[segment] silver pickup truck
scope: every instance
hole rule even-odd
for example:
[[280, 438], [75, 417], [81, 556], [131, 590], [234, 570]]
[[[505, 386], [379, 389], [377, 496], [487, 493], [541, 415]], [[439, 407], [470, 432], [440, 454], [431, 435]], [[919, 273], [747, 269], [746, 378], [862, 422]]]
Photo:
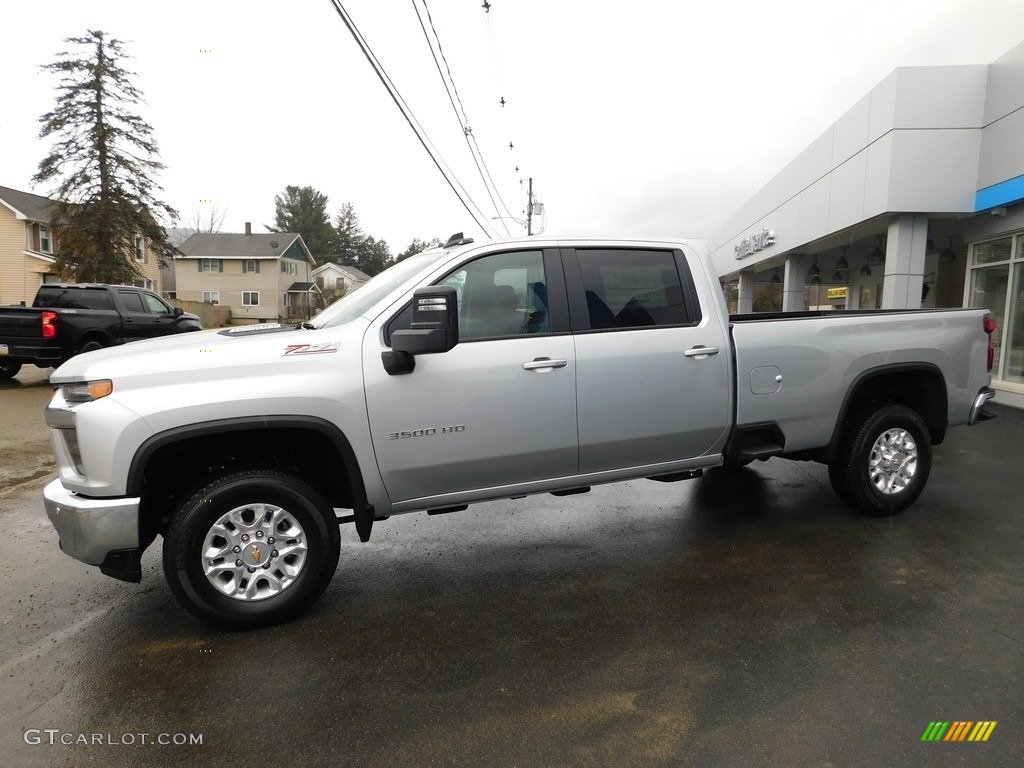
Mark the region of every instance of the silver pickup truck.
[[704, 469], [776, 457], [824, 462], [840, 498], [869, 515], [894, 515], [920, 496], [929, 474], [932, 446], [941, 443], [948, 427], [984, 420], [990, 380], [992, 322], [983, 310], [823, 313], [729, 317], [718, 282], [706, 261], [682, 242], [528, 239], [474, 244], [456, 235], [446, 246], [405, 259], [299, 328], [269, 325], [196, 333], [80, 355], [61, 366], [50, 379], [58, 387], [46, 410], [60, 473], [44, 490], [45, 507], [66, 553], [122, 580], [139, 581], [141, 553], [162, 534], [164, 570], [172, 591], [188, 610], [223, 627], [252, 627], [292, 618], [312, 603], [331, 581], [339, 559], [339, 523], [352, 522], [361, 541], [368, 541], [374, 521], [411, 511], [450, 512], [480, 501], [542, 493], [577, 494], [596, 484], [639, 478], [669, 481], [697, 478]]

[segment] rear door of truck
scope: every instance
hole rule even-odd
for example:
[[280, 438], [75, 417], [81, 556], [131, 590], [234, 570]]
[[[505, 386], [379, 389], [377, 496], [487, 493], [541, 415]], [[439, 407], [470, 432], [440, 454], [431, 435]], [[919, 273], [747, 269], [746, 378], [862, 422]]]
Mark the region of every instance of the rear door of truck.
[[732, 422], [729, 341], [722, 317], [702, 306], [685, 253], [673, 248], [610, 246], [561, 248], [570, 304], [570, 318], [576, 343], [577, 412], [581, 474], [674, 462], [720, 452]]

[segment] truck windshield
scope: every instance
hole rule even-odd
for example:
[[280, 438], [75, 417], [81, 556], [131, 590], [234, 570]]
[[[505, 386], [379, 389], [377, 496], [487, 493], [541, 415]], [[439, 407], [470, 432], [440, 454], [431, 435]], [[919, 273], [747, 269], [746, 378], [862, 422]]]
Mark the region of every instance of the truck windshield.
[[371, 307], [435, 260], [444, 255], [444, 251], [433, 249], [407, 258], [374, 277], [365, 284], [339, 300], [309, 321], [309, 325], [316, 329], [338, 326], [347, 323], [369, 311]]

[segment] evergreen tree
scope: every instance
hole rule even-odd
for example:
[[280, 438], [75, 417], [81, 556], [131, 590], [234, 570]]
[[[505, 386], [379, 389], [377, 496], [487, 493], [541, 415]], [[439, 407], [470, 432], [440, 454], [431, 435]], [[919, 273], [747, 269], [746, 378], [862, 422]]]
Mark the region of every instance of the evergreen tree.
[[441, 246], [442, 242], [439, 238], [434, 238], [429, 241], [424, 241], [418, 238], [414, 238], [406, 249], [400, 253], [395, 258], [395, 263], [402, 261], [407, 258], [430, 248]]
[[89, 30], [86, 37], [68, 38], [65, 42], [88, 50], [79, 56], [70, 51], [58, 53], [58, 60], [41, 68], [61, 75], [55, 109], [41, 116], [40, 138], [55, 137], [54, 149], [41, 161], [33, 182], [56, 182], [50, 220], [57, 236], [56, 267], [62, 278], [82, 282], [128, 283], [140, 276], [132, 255], [136, 237], [141, 234], [147, 238], [154, 253], [174, 253], [158, 218], [177, 219], [177, 212], [155, 196], [162, 191], [152, 177], [164, 167], [156, 158], [158, 150], [150, 125], [130, 109], [142, 101], [142, 94], [130, 81], [133, 75], [119, 63], [126, 57], [121, 41], [107, 37], [105, 32]]
[[363, 241], [359, 254], [354, 265], [368, 275], [373, 276], [385, 270], [394, 263], [390, 250], [385, 240], [378, 240], [371, 236], [367, 236]]
[[333, 256], [336, 263], [343, 265], [357, 266], [366, 238], [360, 227], [358, 216], [351, 203], [344, 203], [335, 219], [334, 226], [335, 235], [334, 239]]
[[327, 211], [328, 197], [311, 186], [294, 186], [290, 185], [285, 188], [284, 193], [275, 196], [275, 224], [266, 228], [272, 232], [288, 232], [300, 234], [313, 257], [319, 264], [332, 256], [334, 233]]

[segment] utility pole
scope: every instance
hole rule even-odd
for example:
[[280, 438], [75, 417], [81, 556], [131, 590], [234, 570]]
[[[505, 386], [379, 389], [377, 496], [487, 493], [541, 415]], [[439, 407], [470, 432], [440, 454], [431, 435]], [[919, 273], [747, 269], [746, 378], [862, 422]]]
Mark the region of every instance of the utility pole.
[[532, 183], [532, 177], [529, 178], [528, 193], [527, 216], [527, 235], [532, 236], [532, 218], [533, 206]]

